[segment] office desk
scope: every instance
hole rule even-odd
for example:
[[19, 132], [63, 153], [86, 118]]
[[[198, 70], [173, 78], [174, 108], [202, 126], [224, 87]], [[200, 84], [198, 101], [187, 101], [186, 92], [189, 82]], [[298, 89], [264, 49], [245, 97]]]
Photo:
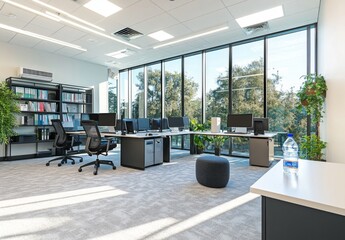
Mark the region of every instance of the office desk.
[[194, 135], [222, 136], [227, 137], [240, 137], [249, 138], [249, 159], [250, 165], [260, 166], [265, 167], [269, 167], [271, 163], [274, 159], [274, 136], [276, 136], [276, 133], [268, 133], [256, 135], [252, 133], [240, 134], [242, 133], [227, 133], [221, 132], [223, 133], [200, 132], [191, 132], [191, 145], [190, 150], [191, 154], [195, 154], [194, 139]]
[[250, 191], [254, 193], [262, 195], [262, 240], [276, 239], [283, 240], [302, 240], [311, 239], [315, 240], [334, 239], [345, 239], [345, 189], [343, 185], [345, 181], [345, 164], [313, 161], [307, 160], [299, 160], [299, 170], [298, 175], [283, 174], [282, 160], [278, 163], [251, 186]]
[[[120, 157], [121, 165], [124, 166], [144, 170], [146, 167], [164, 163], [165, 162], [170, 162], [170, 143], [171, 145], [170, 137], [177, 135], [186, 135], [191, 133], [188, 131], [174, 132], [166, 131], [158, 132], [142, 133], [121, 135], [121, 133], [102, 132], [101, 135], [105, 137], [112, 137], [121, 138], [121, 144]], [[77, 132], [67, 132], [68, 134], [77, 135], [85, 135], [85, 131], [81, 131]]]

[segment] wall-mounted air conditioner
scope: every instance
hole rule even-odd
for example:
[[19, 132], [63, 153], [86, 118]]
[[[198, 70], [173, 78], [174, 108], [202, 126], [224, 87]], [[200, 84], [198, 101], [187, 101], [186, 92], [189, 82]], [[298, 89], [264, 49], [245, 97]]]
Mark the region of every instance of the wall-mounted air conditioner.
[[53, 79], [53, 73], [41, 71], [31, 69], [20, 67], [19, 66], [18, 72], [18, 76], [24, 78], [28, 78], [43, 81], [52, 81]]

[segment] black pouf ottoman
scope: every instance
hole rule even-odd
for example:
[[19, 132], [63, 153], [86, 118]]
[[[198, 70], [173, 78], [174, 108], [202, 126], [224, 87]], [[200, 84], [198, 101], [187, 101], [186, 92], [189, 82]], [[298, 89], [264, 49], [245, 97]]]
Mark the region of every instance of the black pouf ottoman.
[[212, 156], [205, 156], [199, 157], [196, 161], [196, 178], [198, 182], [202, 185], [209, 187], [217, 188], [221, 188], [226, 186], [228, 182], [229, 178], [229, 164], [228, 160], [222, 157], [214, 156], [210, 155]]

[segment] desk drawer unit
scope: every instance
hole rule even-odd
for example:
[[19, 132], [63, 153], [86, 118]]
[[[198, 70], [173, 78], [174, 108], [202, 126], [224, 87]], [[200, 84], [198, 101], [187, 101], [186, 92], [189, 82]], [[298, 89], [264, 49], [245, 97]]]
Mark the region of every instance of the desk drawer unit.
[[123, 137], [121, 140], [121, 165], [123, 166], [130, 167], [143, 170], [147, 167], [158, 164], [161, 164], [163, 161], [163, 140], [161, 137], [151, 138], [129, 138]]

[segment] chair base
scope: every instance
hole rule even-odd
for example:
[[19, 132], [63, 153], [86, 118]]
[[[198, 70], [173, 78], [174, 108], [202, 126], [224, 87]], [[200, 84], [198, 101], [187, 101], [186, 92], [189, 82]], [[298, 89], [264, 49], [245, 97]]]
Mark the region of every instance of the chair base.
[[98, 173], [98, 169], [100, 166], [100, 164], [103, 164], [112, 166], [113, 170], [117, 169], [116, 168], [116, 167], [112, 161], [108, 160], [104, 160], [96, 159], [96, 160], [83, 165], [79, 167], [78, 171], [81, 172], [82, 172], [82, 168], [87, 166], [94, 165], [95, 170], [93, 172], [94, 175], [97, 175]]
[[59, 162], [58, 164], [59, 168], [63, 164], [67, 163], [67, 160], [71, 160], [72, 161], [71, 163], [72, 165], [76, 163], [75, 162], [74, 158], [80, 159], [79, 160], [79, 162], [82, 162], [83, 160], [83, 158], [79, 156], [74, 156], [66, 155], [64, 156], [55, 158], [51, 160], [49, 160], [46, 164], [46, 166], [49, 166], [50, 164], [50, 162], [61, 160], [60, 164]]

